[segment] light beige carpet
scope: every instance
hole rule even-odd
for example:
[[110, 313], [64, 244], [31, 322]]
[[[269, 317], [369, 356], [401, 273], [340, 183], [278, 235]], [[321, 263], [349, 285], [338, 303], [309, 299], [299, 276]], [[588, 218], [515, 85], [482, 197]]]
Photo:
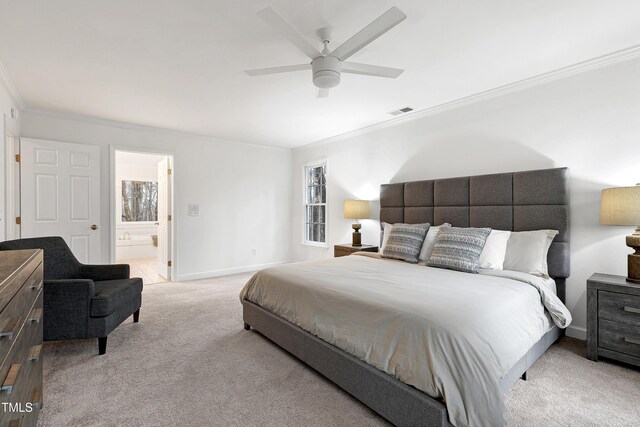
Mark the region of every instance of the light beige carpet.
[[[246, 274], [196, 282], [155, 284], [144, 287], [140, 324], [133, 324], [130, 318], [110, 335], [106, 356], [98, 356], [96, 340], [47, 343], [44, 350], [45, 404], [38, 424], [44, 426], [143, 426], [223, 426], [232, 425], [255, 426], [362, 426], [387, 425], [376, 414], [257, 333], [243, 330], [239, 291], [250, 275]], [[511, 414], [511, 425], [532, 426], [638, 425], [640, 418], [640, 371], [604, 362], [594, 363], [585, 359], [585, 348], [582, 342], [565, 338], [554, 346], [530, 369], [528, 382], [519, 381], [506, 398]]]

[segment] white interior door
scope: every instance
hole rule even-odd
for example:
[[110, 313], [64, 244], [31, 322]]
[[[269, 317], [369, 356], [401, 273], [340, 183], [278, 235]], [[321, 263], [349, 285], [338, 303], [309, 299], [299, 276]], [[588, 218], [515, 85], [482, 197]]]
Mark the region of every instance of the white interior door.
[[157, 232], [158, 238], [158, 263], [157, 270], [158, 274], [170, 281], [169, 253], [170, 243], [170, 226], [169, 222], [170, 208], [170, 187], [169, 170], [170, 166], [168, 157], [166, 157], [158, 163], [158, 228]]
[[88, 145], [56, 142], [22, 138], [20, 172], [21, 190], [21, 237], [62, 236], [80, 262], [87, 263], [100, 263], [100, 147]]

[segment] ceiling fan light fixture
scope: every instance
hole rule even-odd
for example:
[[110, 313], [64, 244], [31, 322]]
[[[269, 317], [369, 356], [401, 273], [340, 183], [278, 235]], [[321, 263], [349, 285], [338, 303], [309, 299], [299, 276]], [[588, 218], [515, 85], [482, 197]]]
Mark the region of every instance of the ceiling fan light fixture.
[[316, 87], [323, 89], [329, 89], [338, 86], [340, 82], [341, 72], [341, 65], [340, 60], [332, 56], [328, 56], [324, 57], [318, 57], [312, 61], [312, 70], [313, 82]]
[[321, 71], [313, 75], [313, 82], [316, 87], [323, 89], [329, 89], [338, 86], [340, 82], [340, 73], [335, 72], [331, 71]]

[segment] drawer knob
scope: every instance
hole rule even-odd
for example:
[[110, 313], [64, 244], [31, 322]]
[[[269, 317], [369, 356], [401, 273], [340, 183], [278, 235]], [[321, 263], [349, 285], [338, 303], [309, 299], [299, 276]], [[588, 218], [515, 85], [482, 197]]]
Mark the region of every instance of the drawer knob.
[[19, 316], [14, 318], [10, 318], [6, 319], [0, 328], [0, 338], [7, 337], [8, 341], [12, 341], [16, 330], [20, 322]]
[[636, 339], [632, 338], [624, 337], [624, 342], [637, 345], [640, 345], [640, 339]]
[[33, 407], [37, 409], [42, 409], [42, 387], [38, 387], [34, 389], [34, 390], [31, 401]]
[[38, 344], [38, 345], [33, 346], [31, 350], [29, 355], [28, 360], [31, 361], [37, 362], [39, 360], [42, 348], [42, 344]]
[[637, 314], [640, 314], [640, 308], [630, 307], [626, 306], [622, 309], [626, 312]]
[[11, 394], [15, 385], [19, 372], [20, 372], [21, 364], [13, 364], [10, 368], [8, 373], [3, 383], [0, 387], [0, 391], [6, 392], [9, 396]]
[[42, 317], [43, 310], [41, 309], [34, 309], [31, 316], [29, 320], [32, 322], [39, 323]]

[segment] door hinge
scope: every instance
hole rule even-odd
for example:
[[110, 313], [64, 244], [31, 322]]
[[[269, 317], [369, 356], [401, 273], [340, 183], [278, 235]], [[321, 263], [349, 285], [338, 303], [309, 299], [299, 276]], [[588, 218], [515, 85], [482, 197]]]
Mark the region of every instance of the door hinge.
[[172, 170], [170, 167], [167, 172], [169, 176], [172, 175]]
[[171, 267], [172, 265], [172, 261], [168, 261], [167, 263], [168, 267]]
[[15, 220], [16, 224], [19, 225], [21, 224], [21, 217], [16, 217]]
[[167, 220], [170, 221], [172, 220], [172, 215], [169, 214], [167, 217]]
[[19, 163], [21, 162], [21, 158], [20, 154], [16, 154], [15, 157], [15, 161]]

